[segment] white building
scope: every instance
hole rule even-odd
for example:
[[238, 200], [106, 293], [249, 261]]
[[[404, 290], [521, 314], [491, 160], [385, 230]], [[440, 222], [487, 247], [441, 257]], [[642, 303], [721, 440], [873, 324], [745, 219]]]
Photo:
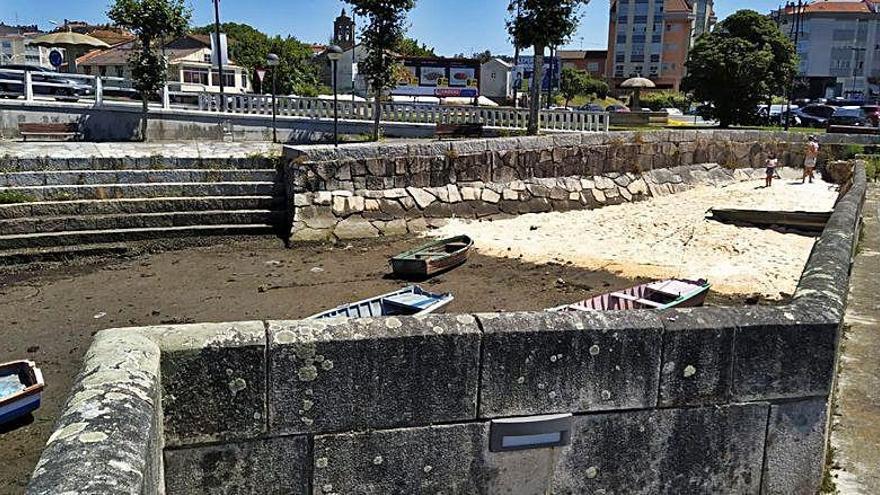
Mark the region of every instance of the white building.
[[493, 58], [481, 65], [480, 72], [480, 91], [481, 95], [494, 100], [508, 100], [513, 98], [514, 65], [497, 58]]
[[10, 26], [0, 23], [0, 65], [8, 64], [41, 66], [51, 68], [49, 57], [50, 49], [31, 45], [30, 40], [43, 34], [36, 26]]
[[[880, 75], [880, 4], [864, 0], [820, 0], [809, 3], [803, 14], [797, 49], [800, 60], [799, 74], [809, 87], [796, 96], [834, 98], [863, 99], [880, 96], [878, 88]], [[788, 8], [781, 12], [780, 28], [794, 40], [794, 8]]]

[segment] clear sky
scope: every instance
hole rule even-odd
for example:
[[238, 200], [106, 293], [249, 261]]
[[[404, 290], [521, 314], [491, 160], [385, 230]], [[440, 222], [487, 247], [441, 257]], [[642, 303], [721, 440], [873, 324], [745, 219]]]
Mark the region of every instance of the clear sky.
[[[488, 49], [497, 54], [512, 54], [505, 28], [508, 0], [417, 0], [417, 7], [408, 15], [409, 35], [436, 48], [439, 54], [471, 53]], [[332, 21], [346, 4], [338, 0], [221, 0], [221, 20], [248, 23], [269, 34], [290, 34], [304, 41], [325, 43], [332, 35]], [[105, 13], [111, 0], [0, 0], [0, 22], [28, 24], [36, 23], [45, 30], [52, 27], [51, 21], [62, 22], [66, 18], [100, 23], [107, 22]], [[569, 48], [604, 49], [607, 44], [608, 14], [608, 0], [593, 0], [583, 11], [585, 15], [580, 28], [570, 44]], [[736, 10], [746, 8], [768, 12], [780, 4], [780, 0], [716, 0], [715, 7], [720, 19]], [[213, 22], [212, 0], [187, 0], [194, 12], [194, 23], [199, 25]]]

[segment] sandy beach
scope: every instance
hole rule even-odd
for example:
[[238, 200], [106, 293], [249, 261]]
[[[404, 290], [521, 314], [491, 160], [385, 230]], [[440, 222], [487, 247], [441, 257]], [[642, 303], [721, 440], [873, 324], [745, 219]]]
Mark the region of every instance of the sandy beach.
[[467, 234], [473, 237], [481, 254], [493, 256], [518, 258], [531, 263], [557, 262], [590, 269], [605, 269], [626, 277], [677, 277], [709, 279], [715, 291], [727, 294], [758, 294], [770, 298], [779, 298], [794, 291], [815, 240], [810, 236], [723, 224], [704, 218], [710, 208], [743, 208], [777, 211], [830, 211], [837, 197], [837, 186], [820, 181], [803, 185], [796, 179], [775, 180], [771, 189], [763, 188], [763, 180], [738, 183], [722, 187], [704, 186], [678, 194], [656, 198], [643, 202], [613, 206], [595, 210], [525, 215], [510, 219], [487, 221], [452, 220], [443, 228], [430, 232], [434, 236]]

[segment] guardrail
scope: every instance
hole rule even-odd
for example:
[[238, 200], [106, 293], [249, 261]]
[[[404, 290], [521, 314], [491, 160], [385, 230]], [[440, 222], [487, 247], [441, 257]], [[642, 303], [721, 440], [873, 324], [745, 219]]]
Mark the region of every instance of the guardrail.
[[[26, 101], [47, 98], [63, 101], [93, 101], [96, 106], [140, 103], [140, 95], [132, 86], [131, 81], [123, 78], [106, 76], [0, 69], [0, 97], [24, 97]], [[453, 106], [426, 104], [396, 103], [388, 102], [381, 105], [382, 121], [389, 122], [435, 124], [479, 123], [493, 127], [516, 129], [525, 129], [529, 120], [528, 110], [503, 107]], [[202, 112], [221, 113], [221, 95], [207, 92], [204, 85], [170, 82], [152, 100], [151, 107], [167, 109], [178, 108]], [[540, 112], [540, 128], [562, 131], [609, 131], [609, 113], [552, 110]], [[278, 116], [320, 119], [334, 118], [334, 100], [317, 98], [278, 96], [275, 103]], [[268, 95], [241, 94], [224, 94], [226, 112], [232, 114], [272, 115], [272, 97]], [[373, 103], [340, 99], [335, 106], [341, 119], [373, 121]], [[184, 85], [199, 87], [201, 91], [180, 91]]]

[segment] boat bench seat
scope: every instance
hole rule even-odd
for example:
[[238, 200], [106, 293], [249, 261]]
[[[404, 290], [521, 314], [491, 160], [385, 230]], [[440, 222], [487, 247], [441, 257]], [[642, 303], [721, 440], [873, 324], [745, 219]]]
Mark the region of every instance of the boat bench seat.
[[394, 306], [422, 310], [429, 307], [438, 301], [436, 299], [426, 295], [411, 293], [404, 293], [385, 298], [383, 301]]
[[626, 294], [618, 292], [614, 292], [609, 295], [616, 298], [632, 301], [644, 305], [656, 308], [664, 307], [664, 304], [649, 300], [640, 298]]

